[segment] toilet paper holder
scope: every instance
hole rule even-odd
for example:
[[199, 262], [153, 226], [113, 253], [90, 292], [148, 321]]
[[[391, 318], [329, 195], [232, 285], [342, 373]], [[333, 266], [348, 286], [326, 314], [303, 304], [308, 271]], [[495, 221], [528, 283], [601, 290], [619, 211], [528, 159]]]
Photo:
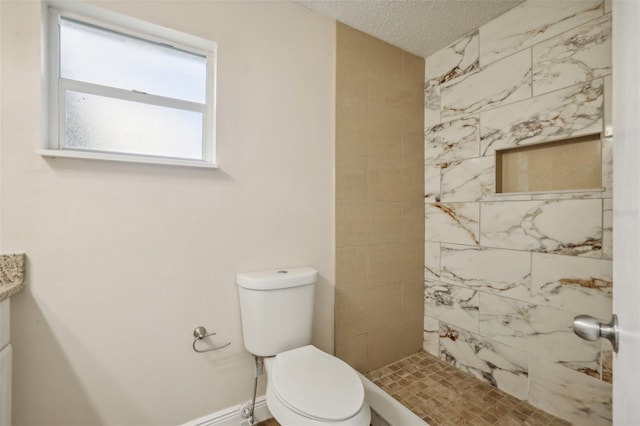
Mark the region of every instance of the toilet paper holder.
[[218, 350], [225, 348], [231, 344], [231, 341], [222, 346], [205, 349], [197, 349], [197, 342], [205, 338], [206, 337], [216, 335], [215, 331], [209, 334], [204, 326], [199, 326], [194, 329], [193, 334], [195, 338], [192, 345], [195, 352], [201, 353]]

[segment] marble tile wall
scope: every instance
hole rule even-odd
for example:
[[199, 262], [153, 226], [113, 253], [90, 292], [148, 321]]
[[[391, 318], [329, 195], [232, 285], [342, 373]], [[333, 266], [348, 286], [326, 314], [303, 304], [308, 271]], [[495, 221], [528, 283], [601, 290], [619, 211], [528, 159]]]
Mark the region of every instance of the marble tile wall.
[[[396, 361], [420, 350], [423, 338], [424, 203], [422, 199], [424, 185], [423, 104], [424, 60], [338, 22], [337, 26], [336, 103], [336, 263], [335, 296], [335, 354], [360, 371], [365, 372]], [[462, 60], [458, 65], [468, 70], [474, 66]], [[467, 41], [461, 41], [458, 50], [464, 52]]]
[[563, 419], [578, 424], [611, 424], [611, 350], [608, 343], [582, 341], [572, 331], [572, 318], [578, 314], [590, 314], [607, 321], [612, 308], [612, 139], [602, 137], [602, 185], [592, 190], [495, 194], [495, 150], [599, 133], [611, 122], [611, 12], [602, 0], [552, 2], [529, 0], [438, 52], [425, 59], [425, 238], [424, 255], [425, 309], [423, 341], [424, 350], [533, 405]]

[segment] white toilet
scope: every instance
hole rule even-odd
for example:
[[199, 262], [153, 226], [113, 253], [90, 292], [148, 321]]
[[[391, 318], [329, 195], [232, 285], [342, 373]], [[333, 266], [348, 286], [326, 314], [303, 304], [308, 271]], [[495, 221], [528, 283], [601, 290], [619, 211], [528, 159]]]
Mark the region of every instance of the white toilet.
[[371, 414], [370, 409], [364, 398], [364, 389], [360, 378], [352, 368], [342, 361], [310, 345], [312, 326], [314, 288], [317, 278], [317, 271], [309, 267], [291, 269], [237, 274], [245, 348], [253, 354], [265, 358], [267, 377], [267, 406], [278, 422], [284, 426], [324, 425], [347, 426], [362, 426], [370, 424]]

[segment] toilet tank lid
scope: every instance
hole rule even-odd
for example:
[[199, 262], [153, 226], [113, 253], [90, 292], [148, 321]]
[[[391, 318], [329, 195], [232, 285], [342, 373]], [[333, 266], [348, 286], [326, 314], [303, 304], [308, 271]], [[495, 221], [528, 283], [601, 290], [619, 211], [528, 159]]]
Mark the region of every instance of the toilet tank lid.
[[239, 286], [246, 289], [266, 291], [307, 285], [315, 283], [317, 279], [317, 271], [311, 267], [302, 267], [298, 268], [290, 268], [247, 273], [241, 273], [237, 274], [236, 281]]

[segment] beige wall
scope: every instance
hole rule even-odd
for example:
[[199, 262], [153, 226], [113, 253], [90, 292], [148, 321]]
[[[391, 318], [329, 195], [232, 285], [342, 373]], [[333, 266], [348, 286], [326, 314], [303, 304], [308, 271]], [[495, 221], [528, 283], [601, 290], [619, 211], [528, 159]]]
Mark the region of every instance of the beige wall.
[[336, 354], [362, 372], [393, 362], [421, 349], [423, 314], [424, 208], [423, 195], [424, 175], [423, 158], [423, 94], [424, 60], [342, 24], [337, 24], [336, 119]]
[[[313, 343], [330, 353], [333, 349], [334, 201], [333, 179], [335, 22], [289, 2], [104, 2], [101, 6], [218, 42], [218, 171], [62, 159], [46, 160], [34, 153], [42, 135], [40, 124], [40, 2], [2, 2], [2, 81], [1, 212], [2, 251], [28, 253], [28, 289], [12, 299], [12, 338], [14, 346], [14, 425], [159, 425], [178, 424], [249, 399], [252, 391], [252, 359], [243, 349], [235, 273], [286, 266], [314, 265], [320, 272]], [[192, 330], [200, 324], [218, 333], [213, 343], [233, 342], [229, 349], [204, 355], [192, 352]]]

